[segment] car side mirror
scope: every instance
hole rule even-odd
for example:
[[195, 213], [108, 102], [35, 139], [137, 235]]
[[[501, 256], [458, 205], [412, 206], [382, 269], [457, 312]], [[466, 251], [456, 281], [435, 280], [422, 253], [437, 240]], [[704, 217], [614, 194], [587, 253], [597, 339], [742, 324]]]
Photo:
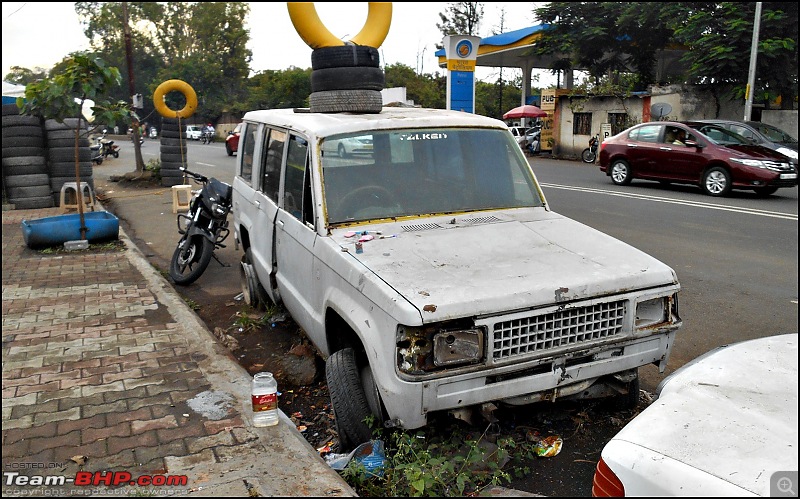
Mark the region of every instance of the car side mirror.
[[694, 147], [700, 149], [704, 148], [706, 146], [705, 145], [693, 140], [686, 140], [684, 144], [688, 147]]

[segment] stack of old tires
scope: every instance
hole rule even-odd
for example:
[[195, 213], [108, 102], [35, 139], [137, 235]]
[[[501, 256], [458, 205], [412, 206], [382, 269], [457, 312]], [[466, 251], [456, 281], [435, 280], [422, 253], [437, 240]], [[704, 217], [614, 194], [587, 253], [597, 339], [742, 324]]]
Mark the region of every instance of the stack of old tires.
[[160, 145], [160, 153], [161, 165], [160, 169], [161, 181], [161, 185], [167, 187], [184, 184], [183, 174], [180, 170], [180, 166], [187, 167], [187, 143], [181, 132], [181, 124], [178, 118], [163, 118]]
[[49, 184], [55, 204], [60, 203], [60, 192], [65, 182], [76, 182], [75, 143], [76, 129], [79, 129], [78, 150], [78, 171], [81, 182], [86, 182], [94, 190], [92, 154], [86, 130], [79, 127], [86, 122], [77, 118], [65, 118], [62, 123], [54, 119], [45, 120], [44, 126], [46, 131], [47, 160], [49, 177]]
[[311, 112], [331, 113], [340, 112], [379, 113], [382, 107], [382, 96], [381, 91], [384, 87], [385, 81], [384, 73], [380, 66], [379, 54], [377, 48], [361, 45], [351, 44], [318, 48], [312, 51], [312, 62], [310, 108]]
[[370, 2], [367, 18], [363, 29], [349, 41], [343, 42], [326, 28], [320, 19], [313, 4], [309, 2], [288, 2], [287, 6], [291, 21], [300, 36], [312, 50], [312, 61], [310, 111], [324, 113], [348, 112], [365, 113], [379, 113], [382, 108], [382, 91], [385, 81], [383, 70], [379, 66], [378, 48], [384, 41], [389, 29], [392, 13], [392, 2]]
[[41, 121], [39, 117], [19, 115], [17, 104], [3, 104], [2, 109], [2, 168], [4, 201], [14, 205], [14, 209], [33, 209], [54, 207], [54, 202], [49, 181], [45, 151], [45, 143]]

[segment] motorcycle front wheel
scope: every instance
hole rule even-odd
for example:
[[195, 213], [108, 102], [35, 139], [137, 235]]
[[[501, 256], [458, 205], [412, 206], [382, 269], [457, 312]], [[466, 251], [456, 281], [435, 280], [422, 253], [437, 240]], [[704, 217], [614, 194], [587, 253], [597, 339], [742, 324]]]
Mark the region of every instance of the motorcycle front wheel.
[[214, 248], [214, 244], [205, 237], [201, 236], [195, 236], [190, 239], [182, 238], [179, 242], [174, 252], [171, 260], [169, 273], [174, 282], [179, 285], [187, 285], [192, 283], [200, 277], [207, 267], [211, 259]]
[[588, 163], [594, 163], [596, 157], [595, 153], [588, 148], [587, 148], [583, 150], [582, 154], [582, 158], [583, 162]]

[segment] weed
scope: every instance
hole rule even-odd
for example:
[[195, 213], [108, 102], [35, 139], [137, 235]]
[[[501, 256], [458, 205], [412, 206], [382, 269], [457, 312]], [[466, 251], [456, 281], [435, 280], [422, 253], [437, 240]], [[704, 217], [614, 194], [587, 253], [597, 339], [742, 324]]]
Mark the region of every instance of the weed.
[[[518, 465], [526, 456], [530, 458], [532, 444], [526, 441], [519, 443], [512, 438], [499, 438], [493, 443], [485, 431], [480, 434], [467, 431], [456, 423], [442, 431], [424, 429], [411, 433], [406, 431], [377, 429], [373, 431], [374, 438], [385, 441], [386, 459], [383, 473], [379, 476], [366, 470], [362, 464], [353, 461], [342, 472], [342, 476], [360, 496], [391, 497], [458, 497], [479, 495], [487, 487], [511, 483], [511, 473], [518, 477], [527, 471]], [[503, 469], [508, 462], [512, 464], [508, 472]]]
[[201, 306], [196, 302], [190, 298], [186, 297], [182, 297], [184, 301], [191, 309], [195, 311], [200, 310]]
[[52, 246], [38, 250], [40, 254], [49, 255], [68, 253], [81, 253], [100, 252], [123, 251], [126, 249], [125, 243], [119, 240], [111, 240], [111, 241], [96, 243], [90, 243], [87, 249], [67, 250], [62, 246]]
[[147, 171], [151, 171], [156, 179], [160, 179], [161, 162], [158, 158], [153, 158], [148, 161], [144, 168]]
[[243, 332], [254, 332], [269, 324], [269, 319], [271, 316], [268, 312], [263, 315], [252, 311], [251, 307], [244, 307], [233, 315], [234, 321], [233, 326], [238, 328]]

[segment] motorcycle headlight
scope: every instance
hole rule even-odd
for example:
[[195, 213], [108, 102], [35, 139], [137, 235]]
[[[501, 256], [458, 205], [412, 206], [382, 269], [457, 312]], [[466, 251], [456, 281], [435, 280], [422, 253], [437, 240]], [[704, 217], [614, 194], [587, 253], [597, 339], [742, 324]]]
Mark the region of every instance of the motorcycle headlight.
[[214, 214], [218, 216], [222, 216], [227, 214], [228, 208], [224, 205], [214, 202], [211, 207]]

